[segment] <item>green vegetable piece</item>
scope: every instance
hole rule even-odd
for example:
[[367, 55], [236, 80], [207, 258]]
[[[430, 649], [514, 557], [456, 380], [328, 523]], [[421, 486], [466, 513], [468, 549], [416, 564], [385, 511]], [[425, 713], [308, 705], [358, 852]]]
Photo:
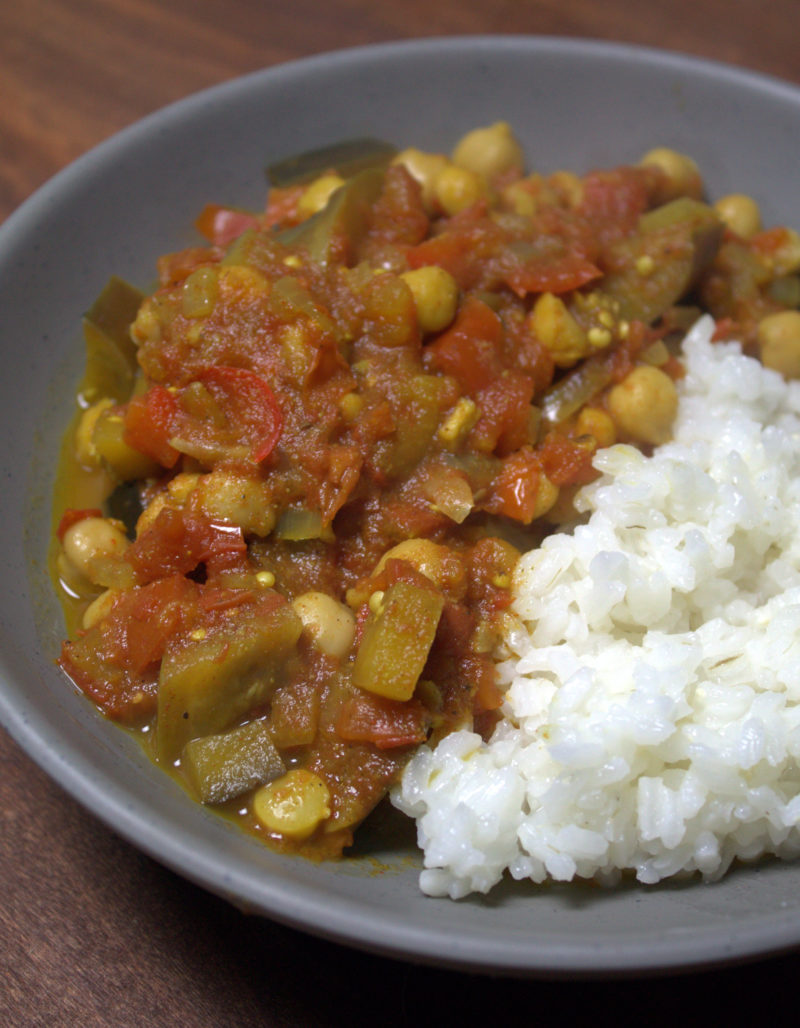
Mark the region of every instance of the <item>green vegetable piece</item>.
[[266, 701], [277, 686], [280, 670], [300, 637], [302, 622], [289, 604], [282, 604], [266, 614], [262, 611], [231, 617], [232, 627], [199, 640], [187, 640], [167, 652], [163, 659], [159, 676], [156, 738], [158, 759], [163, 762], [175, 761], [189, 740], [224, 730], [234, 724], [257, 705]]
[[86, 348], [86, 366], [80, 392], [86, 403], [90, 404], [104, 397], [109, 397], [119, 402], [125, 402], [131, 394], [137, 369], [136, 348], [130, 337], [129, 329], [145, 296], [142, 292], [118, 277], [112, 277], [83, 319], [83, 325]]
[[374, 694], [396, 700], [405, 701], [411, 698], [427, 661], [444, 605], [443, 597], [433, 590], [403, 582], [397, 582], [386, 590], [381, 611], [366, 627], [353, 667], [353, 681], [356, 686]]
[[112, 408], [101, 413], [92, 432], [92, 441], [99, 455], [118, 479], [123, 483], [159, 474], [163, 469], [154, 461], [129, 445], [124, 439], [125, 423], [121, 415]]
[[311, 181], [325, 172], [333, 170], [345, 179], [367, 168], [385, 166], [397, 152], [395, 146], [369, 137], [340, 142], [326, 147], [308, 151], [283, 159], [268, 166], [267, 175], [271, 186], [282, 188]]
[[439, 424], [441, 405], [441, 380], [433, 375], [418, 374], [402, 382], [398, 391], [404, 402], [402, 410], [396, 418], [396, 428], [389, 460], [388, 474], [396, 476], [410, 473], [423, 458]]
[[288, 541], [297, 542], [322, 538], [325, 533], [322, 515], [319, 511], [300, 508], [286, 508], [281, 514], [274, 530], [276, 538]]
[[590, 357], [565, 374], [557, 383], [545, 392], [540, 402], [542, 417], [551, 424], [557, 424], [572, 416], [592, 398], [612, 381], [613, 353], [601, 352]]
[[191, 787], [203, 803], [218, 804], [234, 798], [257, 786], [265, 784], [285, 773], [286, 767], [272, 739], [264, 719], [257, 719], [226, 732], [208, 736], [188, 742], [184, 748], [181, 760], [183, 769]]
[[613, 247], [611, 262], [613, 269], [602, 281], [601, 290], [618, 300], [620, 316], [625, 319], [651, 323], [685, 296], [716, 254], [724, 231], [723, 223], [712, 208], [698, 201], [683, 197], [644, 214], [640, 219], [636, 234]]
[[384, 179], [383, 169], [371, 168], [360, 172], [347, 181], [334, 192], [324, 208], [302, 223], [278, 233], [276, 237], [283, 245], [304, 248], [313, 260], [326, 265], [332, 261], [347, 263], [347, 258], [366, 231], [371, 209], [380, 194]]

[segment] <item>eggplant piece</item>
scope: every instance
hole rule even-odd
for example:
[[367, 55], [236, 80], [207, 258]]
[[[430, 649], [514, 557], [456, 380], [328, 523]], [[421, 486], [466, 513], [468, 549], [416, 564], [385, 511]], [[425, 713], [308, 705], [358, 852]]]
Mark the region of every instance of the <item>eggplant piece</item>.
[[713, 259], [721, 242], [724, 225], [712, 207], [700, 202], [683, 197], [641, 215], [635, 235], [619, 242], [612, 248], [610, 256], [611, 272], [605, 276], [599, 290], [617, 300], [620, 317], [627, 320], [639, 320], [650, 324], [686, 296]]
[[307, 183], [323, 173], [333, 170], [344, 179], [368, 168], [382, 167], [389, 163], [397, 151], [393, 145], [383, 141], [370, 138], [359, 138], [300, 153], [273, 163], [267, 167], [267, 176], [271, 186], [280, 188]]
[[191, 787], [202, 802], [208, 804], [223, 803], [283, 775], [286, 767], [271, 737], [265, 719], [256, 719], [229, 731], [192, 740], [185, 745], [181, 760], [183, 770]]
[[136, 348], [128, 332], [145, 297], [142, 292], [122, 279], [113, 275], [82, 320], [86, 347], [86, 365], [83, 379], [79, 392], [85, 402], [90, 404], [102, 398], [109, 397], [120, 403], [125, 402], [131, 395], [137, 370]]
[[205, 638], [185, 641], [168, 650], [163, 659], [159, 675], [156, 738], [158, 760], [167, 763], [176, 760], [189, 740], [225, 730], [269, 698], [279, 683], [279, 676], [285, 661], [293, 651], [302, 631], [302, 622], [290, 605], [284, 603], [268, 612], [258, 609], [232, 619], [232, 627], [217, 631]]

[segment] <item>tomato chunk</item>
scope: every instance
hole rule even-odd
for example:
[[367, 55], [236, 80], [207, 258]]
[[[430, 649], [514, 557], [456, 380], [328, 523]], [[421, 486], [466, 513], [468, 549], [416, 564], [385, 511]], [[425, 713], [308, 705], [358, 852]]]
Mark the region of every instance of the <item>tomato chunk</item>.
[[273, 391], [262, 377], [246, 369], [226, 366], [211, 366], [199, 372], [182, 390], [174, 392], [155, 383], [141, 396], [130, 400], [126, 414], [125, 439], [130, 445], [169, 468], [175, 465], [181, 453], [209, 462], [222, 461], [257, 464], [268, 457], [279, 440], [283, 426], [283, 416]]

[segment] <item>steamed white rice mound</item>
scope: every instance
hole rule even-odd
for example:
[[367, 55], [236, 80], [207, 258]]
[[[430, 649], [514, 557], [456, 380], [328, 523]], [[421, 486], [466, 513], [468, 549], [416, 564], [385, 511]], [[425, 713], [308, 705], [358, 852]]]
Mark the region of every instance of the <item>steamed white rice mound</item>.
[[509, 628], [500, 674], [506, 691], [502, 720], [488, 744], [474, 733], [460, 731], [415, 756], [393, 796], [394, 804], [416, 819], [425, 868], [419, 880], [423, 892], [457, 898], [491, 889], [507, 871], [516, 879], [594, 879], [611, 884], [628, 870], [643, 884], [691, 871], [710, 881], [720, 877], [737, 857], [748, 861], [767, 853], [793, 859], [800, 851], [800, 383], [788, 383], [730, 344], [710, 343], [714, 322], [704, 317], [685, 340], [688, 374], [680, 385], [680, 407], [673, 440], [649, 457], [623, 444], [601, 451], [594, 462], [603, 477], [581, 491], [579, 503], [592, 516], [572, 534], [555, 534], [521, 560], [515, 579], [516, 626]]

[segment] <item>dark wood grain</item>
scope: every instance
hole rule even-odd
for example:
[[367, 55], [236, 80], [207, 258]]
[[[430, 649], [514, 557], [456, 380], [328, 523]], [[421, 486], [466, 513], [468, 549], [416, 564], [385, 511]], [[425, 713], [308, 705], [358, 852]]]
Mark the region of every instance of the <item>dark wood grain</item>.
[[[771, 993], [792, 996], [797, 959], [787, 955], [737, 969], [659, 981], [585, 984], [500, 981], [405, 965], [345, 949], [242, 914], [177, 877], [123, 842], [72, 801], [0, 731], [0, 1026], [116, 1026], [365, 1025], [476, 1024], [501, 1019], [503, 1024], [588, 1023], [611, 1013], [618, 1024], [673, 1024], [687, 1019], [687, 1004], [708, 993], [740, 1024]], [[363, 0], [110, 0], [4, 0], [0, 5], [0, 221], [51, 175], [92, 146], [145, 114], [199, 89], [268, 65], [330, 49], [412, 37], [484, 33], [532, 33], [613, 39], [684, 51], [800, 82], [798, 0], [661, 0], [644, 5], [622, 0], [402, 0], [386, 4]]]

